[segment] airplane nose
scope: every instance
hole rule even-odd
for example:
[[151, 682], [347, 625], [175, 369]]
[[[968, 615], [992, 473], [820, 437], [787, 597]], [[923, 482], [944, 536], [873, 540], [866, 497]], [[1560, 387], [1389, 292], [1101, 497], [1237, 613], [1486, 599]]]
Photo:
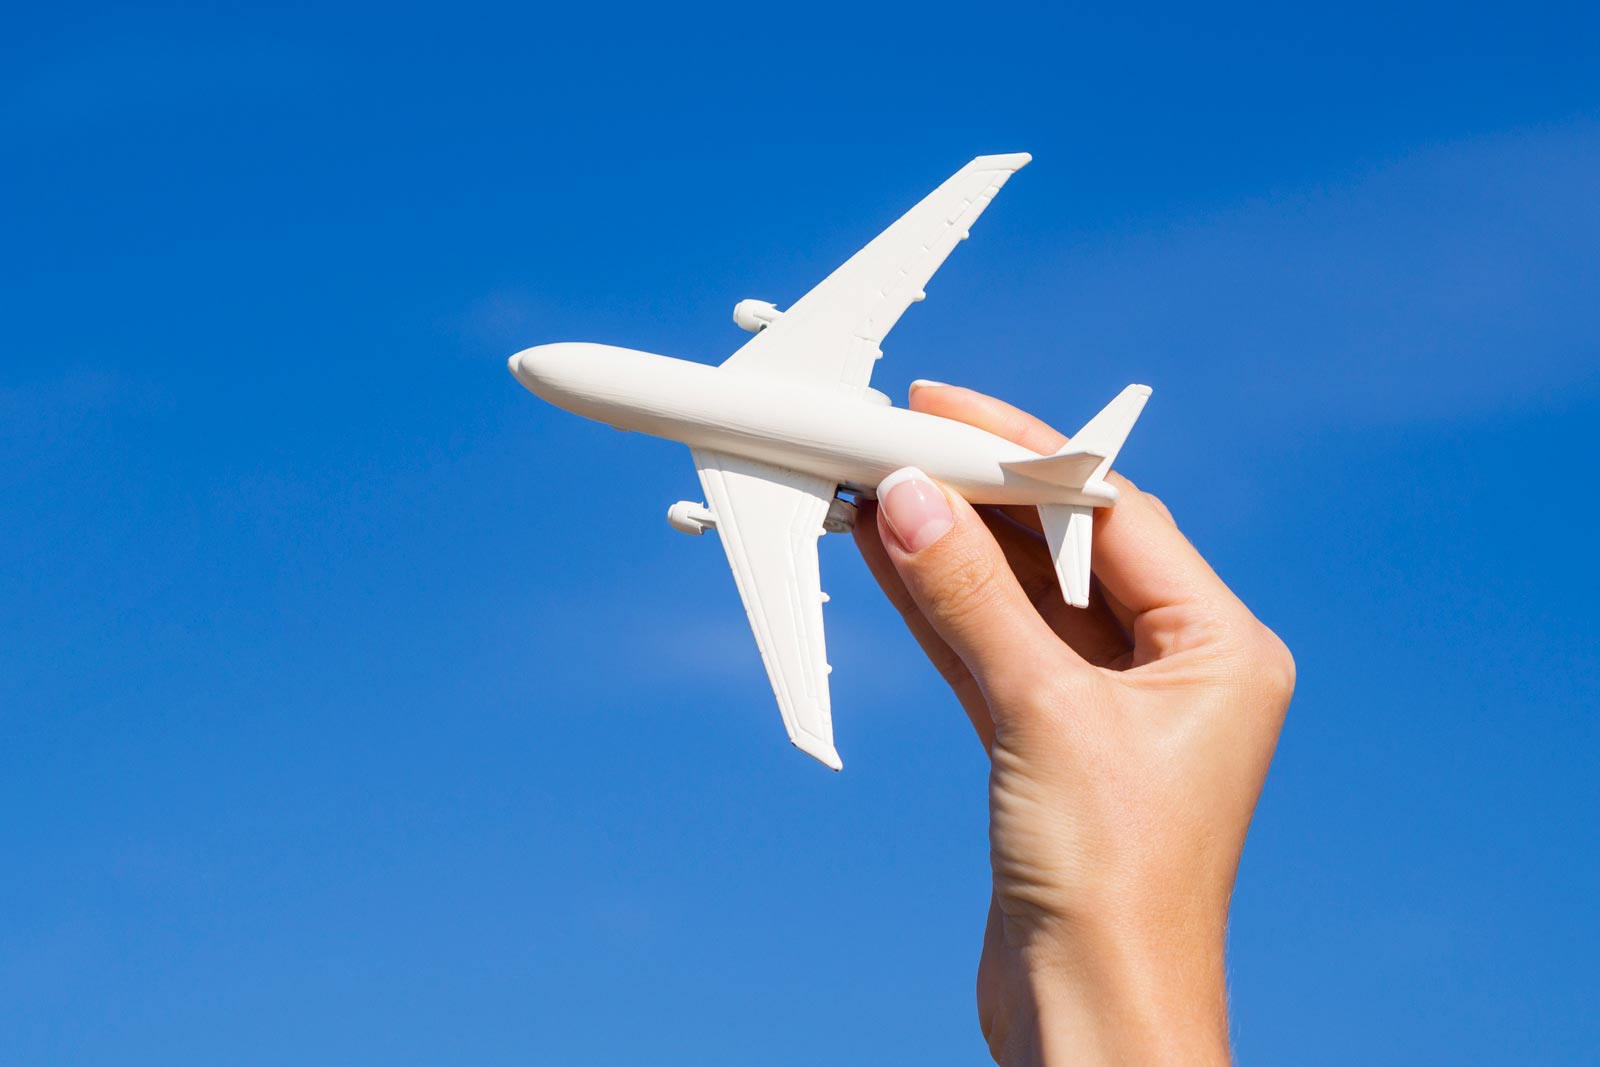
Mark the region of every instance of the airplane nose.
[[512, 373], [525, 387], [541, 396], [564, 380], [571, 361], [565, 357], [574, 346], [566, 344], [539, 345], [520, 351], [510, 358], [508, 365]]
[[512, 372], [525, 388], [546, 399], [583, 388], [585, 382], [593, 378], [597, 367], [603, 372], [608, 364], [601, 357], [608, 350], [603, 346], [580, 343], [562, 342], [535, 346], [517, 353], [507, 362]]
[[537, 346], [516, 352], [508, 361], [508, 366], [512, 374], [527, 387], [532, 388], [543, 372], [549, 369], [549, 360], [541, 357], [548, 355], [540, 350], [550, 346]]

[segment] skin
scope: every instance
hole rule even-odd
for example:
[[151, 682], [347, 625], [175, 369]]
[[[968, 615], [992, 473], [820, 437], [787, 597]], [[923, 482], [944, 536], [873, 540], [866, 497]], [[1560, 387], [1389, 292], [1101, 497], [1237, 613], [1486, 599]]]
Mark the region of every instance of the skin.
[[[1239, 601], [1186, 539], [1161, 501], [1114, 474], [1121, 502], [1094, 514], [1094, 594], [1087, 610], [1066, 606], [1033, 508], [975, 508], [929, 482], [911, 482], [861, 512], [854, 537], [873, 573], [962, 705], [991, 760], [989, 795], [993, 889], [977, 979], [978, 1014], [992, 1054], [1000, 1064], [1228, 1064], [1229, 1058], [1224, 952], [1230, 896], [1247, 831], [1294, 687], [1295, 666], [1286, 646]], [[931, 384], [913, 388], [911, 408], [975, 425], [1045, 454], [1057, 451], [1067, 438], [1021, 410], [970, 390]]]

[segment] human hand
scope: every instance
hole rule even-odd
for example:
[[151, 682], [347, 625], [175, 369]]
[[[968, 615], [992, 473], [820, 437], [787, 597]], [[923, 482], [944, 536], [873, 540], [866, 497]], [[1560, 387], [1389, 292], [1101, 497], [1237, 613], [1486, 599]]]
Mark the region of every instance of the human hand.
[[[854, 534], [868, 565], [920, 644], [960, 700], [991, 759], [989, 790], [993, 892], [978, 974], [978, 1010], [992, 1054], [1002, 1064], [1227, 1064], [1229, 1057], [1223, 946], [1229, 901], [1243, 844], [1294, 686], [1294, 663], [1284, 644], [1237, 599], [1181, 533], [1161, 501], [1112, 474], [1121, 501], [1095, 513], [1093, 560], [1096, 588], [1087, 610], [1066, 606], [1033, 508], [975, 508], [923, 478], [895, 485], [888, 498], [863, 508]], [[911, 408], [966, 422], [1045, 454], [1059, 450], [1066, 437], [1011, 405], [966, 389], [928, 384], [912, 388]]]

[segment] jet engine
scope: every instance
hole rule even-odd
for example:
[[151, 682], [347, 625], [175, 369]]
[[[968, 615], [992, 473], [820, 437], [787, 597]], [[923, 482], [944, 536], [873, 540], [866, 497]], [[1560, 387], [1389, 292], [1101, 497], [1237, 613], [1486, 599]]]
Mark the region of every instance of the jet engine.
[[836, 496], [831, 502], [823, 522], [823, 529], [829, 533], [848, 533], [854, 528], [858, 512], [858, 508], [853, 502]]
[[752, 333], [757, 333], [776, 322], [783, 314], [773, 303], [752, 299], [745, 299], [736, 304], [733, 313], [733, 321], [741, 328]]
[[697, 536], [702, 535], [706, 530], [717, 528], [714, 514], [702, 504], [685, 500], [677, 502], [670, 507], [667, 514], [667, 520], [672, 527], [681, 532]]

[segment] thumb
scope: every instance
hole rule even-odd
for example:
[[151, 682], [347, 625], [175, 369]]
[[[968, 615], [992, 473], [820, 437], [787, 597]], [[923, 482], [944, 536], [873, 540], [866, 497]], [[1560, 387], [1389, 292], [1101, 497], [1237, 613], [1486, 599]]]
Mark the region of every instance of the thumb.
[[1061, 652], [1074, 656], [1049, 628], [1022, 589], [988, 527], [964, 499], [941, 488], [918, 468], [906, 467], [886, 477], [877, 489], [879, 530], [885, 549], [921, 612], [984, 688], [1024, 683], [1041, 669], [1058, 668]]

